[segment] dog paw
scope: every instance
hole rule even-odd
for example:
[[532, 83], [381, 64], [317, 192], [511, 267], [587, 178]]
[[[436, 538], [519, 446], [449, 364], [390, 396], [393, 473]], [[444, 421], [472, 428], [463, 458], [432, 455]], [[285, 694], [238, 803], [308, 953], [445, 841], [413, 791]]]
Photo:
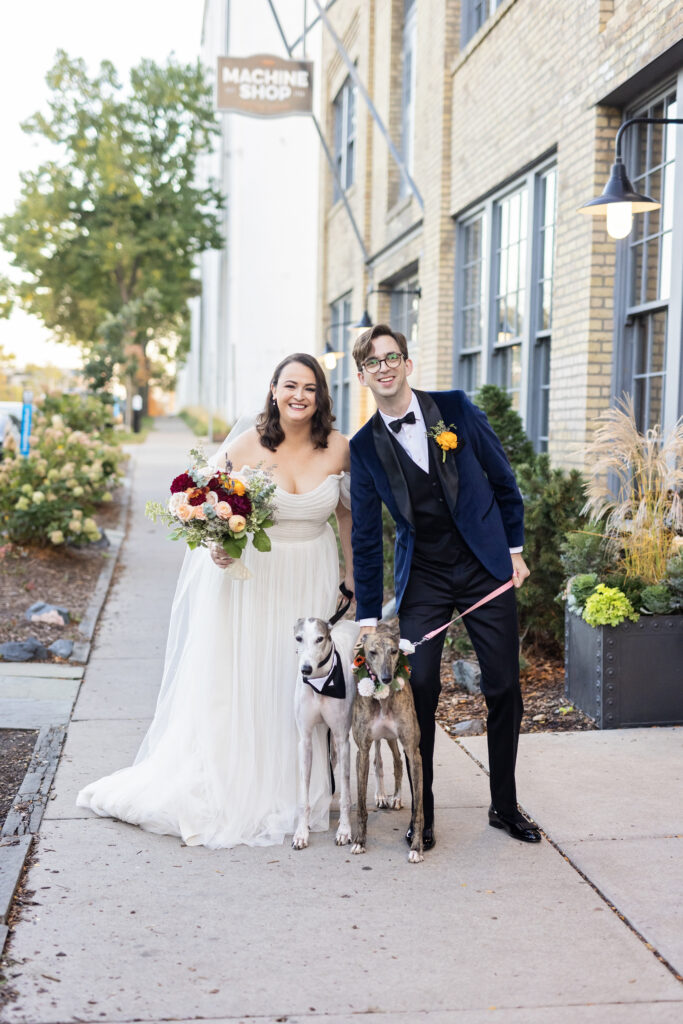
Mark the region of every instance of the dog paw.
[[375, 795], [375, 803], [378, 808], [389, 808], [390, 804], [389, 798], [383, 793], [379, 793]]
[[410, 850], [408, 857], [408, 861], [411, 863], [419, 863], [424, 861], [424, 855], [416, 850]]
[[352, 836], [349, 831], [340, 829], [336, 832], [335, 842], [337, 846], [342, 846], [347, 845], [352, 842]]
[[351, 854], [365, 854], [366, 850], [364, 843], [354, 842], [351, 848]]
[[390, 799], [389, 805], [392, 809], [399, 810], [403, 807], [400, 795], [395, 795]]
[[294, 835], [292, 842], [292, 848], [296, 850], [301, 850], [308, 847], [308, 834], [300, 833]]

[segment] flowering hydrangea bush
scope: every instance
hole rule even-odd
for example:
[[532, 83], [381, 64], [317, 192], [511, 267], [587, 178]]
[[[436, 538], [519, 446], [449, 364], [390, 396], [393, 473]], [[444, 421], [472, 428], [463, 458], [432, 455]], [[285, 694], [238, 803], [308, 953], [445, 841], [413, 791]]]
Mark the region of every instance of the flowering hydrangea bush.
[[5, 447], [0, 465], [0, 538], [21, 544], [54, 545], [90, 542], [99, 539], [100, 531], [92, 516], [98, 506], [111, 500], [111, 490], [120, 479], [120, 467], [124, 456], [120, 449], [109, 443], [98, 433], [71, 429], [59, 414], [47, 416], [39, 409], [33, 423], [29, 456], [25, 459], [12, 444]]

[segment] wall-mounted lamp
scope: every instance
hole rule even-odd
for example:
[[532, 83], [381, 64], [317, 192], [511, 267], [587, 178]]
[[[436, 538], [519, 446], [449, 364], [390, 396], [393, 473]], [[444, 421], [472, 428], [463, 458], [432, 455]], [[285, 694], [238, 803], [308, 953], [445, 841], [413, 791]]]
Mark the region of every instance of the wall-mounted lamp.
[[332, 346], [328, 341], [325, 345], [325, 350], [321, 357], [321, 361], [325, 369], [332, 371], [336, 368], [337, 362], [340, 359], [344, 357], [344, 352], [334, 350]]
[[637, 117], [625, 121], [618, 130], [615, 142], [615, 161], [611, 169], [610, 177], [601, 195], [580, 206], [579, 212], [595, 216], [606, 216], [607, 233], [614, 239], [624, 238], [630, 233], [634, 214], [652, 211], [661, 207], [660, 202], [647, 196], [637, 193], [629, 179], [623, 161], [621, 151], [621, 142], [624, 131], [633, 124], [683, 124], [683, 119]]
[[374, 293], [391, 295], [400, 294], [410, 294], [417, 295], [418, 298], [421, 298], [422, 292], [421, 287], [411, 289], [372, 288], [367, 291], [366, 296], [366, 307], [360, 320], [352, 326], [361, 329], [369, 329], [374, 326], [367, 310], [367, 297]]

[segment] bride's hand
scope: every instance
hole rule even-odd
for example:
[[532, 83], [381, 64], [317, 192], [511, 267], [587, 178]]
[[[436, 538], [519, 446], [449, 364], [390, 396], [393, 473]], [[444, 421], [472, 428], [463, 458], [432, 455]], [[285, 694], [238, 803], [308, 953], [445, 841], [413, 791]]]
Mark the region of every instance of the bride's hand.
[[227, 554], [219, 544], [212, 542], [209, 546], [210, 555], [215, 564], [222, 568], [227, 568], [235, 560]]

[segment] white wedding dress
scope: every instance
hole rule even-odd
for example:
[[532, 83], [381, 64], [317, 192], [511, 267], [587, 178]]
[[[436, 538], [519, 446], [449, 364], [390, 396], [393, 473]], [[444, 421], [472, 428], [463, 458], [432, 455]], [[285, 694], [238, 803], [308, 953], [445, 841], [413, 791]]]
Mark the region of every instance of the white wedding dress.
[[[330, 618], [338, 596], [339, 562], [335, 535], [327, 521], [341, 498], [348, 507], [349, 477], [342, 473], [328, 476], [316, 489], [299, 495], [276, 488], [277, 524], [268, 530], [272, 543], [271, 553], [258, 553], [249, 542], [241, 556], [252, 577], [238, 582], [213, 563], [206, 548], [186, 553], [172, 608], [163, 680], [154, 718], [133, 765], [90, 784], [78, 793], [77, 805], [139, 826], [150, 832], [180, 836], [186, 844], [220, 848], [243, 844], [259, 846], [279, 843], [296, 828], [299, 788], [298, 757], [294, 705], [297, 665], [293, 626], [299, 616]], [[330, 790], [326, 734], [320, 727], [315, 739], [311, 791], [311, 829], [328, 829]], [[350, 658], [357, 629], [351, 622], [334, 631], [341, 656]]]

